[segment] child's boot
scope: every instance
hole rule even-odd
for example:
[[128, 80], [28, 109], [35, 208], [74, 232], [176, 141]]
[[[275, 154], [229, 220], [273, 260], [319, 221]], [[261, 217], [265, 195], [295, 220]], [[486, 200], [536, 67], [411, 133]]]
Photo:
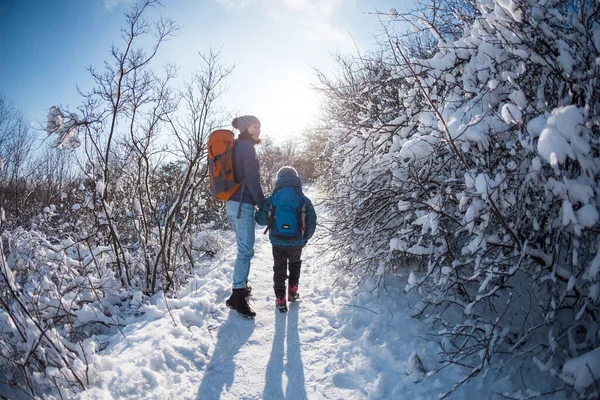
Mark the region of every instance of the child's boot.
[[299, 298], [298, 287], [297, 285], [295, 286], [289, 286], [288, 289], [288, 299], [290, 302], [294, 302], [298, 300]]
[[278, 310], [282, 313], [284, 313], [288, 311], [288, 310], [285, 297], [280, 297], [282, 298], [276, 298], [276, 306]]

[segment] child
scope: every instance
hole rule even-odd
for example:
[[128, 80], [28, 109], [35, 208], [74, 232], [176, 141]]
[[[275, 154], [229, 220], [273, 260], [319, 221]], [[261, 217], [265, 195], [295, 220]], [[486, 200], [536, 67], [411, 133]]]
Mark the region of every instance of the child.
[[266, 199], [264, 205], [256, 215], [255, 220], [260, 225], [268, 225], [269, 237], [273, 247], [272, 249], [274, 261], [274, 290], [276, 298], [276, 307], [283, 313], [288, 311], [285, 294], [286, 289], [285, 282], [288, 277], [288, 262], [289, 264], [288, 299], [291, 303], [299, 298], [298, 287], [300, 274], [302, 249], [313, 235], [316, 228], [317, 217], [311, 200], [302, 193], [302, 186], [296, 170], [287, 166], [278, 170], [275, 188], [272, 195]]

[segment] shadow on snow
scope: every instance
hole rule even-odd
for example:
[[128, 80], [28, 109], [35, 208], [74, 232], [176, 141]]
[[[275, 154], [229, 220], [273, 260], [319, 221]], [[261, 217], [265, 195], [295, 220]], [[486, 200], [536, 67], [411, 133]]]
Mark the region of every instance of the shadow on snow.
[[218, 340], [205, 373], [197, 394], [197, 400], [219, 399], [224, 388], [228, 389], [232, 386], [234, 379], [236, 366], [234, 362], [234, 357], [251, 336], [255, 328], [255, 324], [253, 320], [242, 319], [236, 313], [232, 312], [226, 321], [219, 329], [217, 334]]
[[[304, 370], [301, 355], [300, 340], [298, 330], [298, 306], [292, 306], [287, 314], [287, 320], [285, 315], [276, 315], [275, 322], [275, 330], [271, 354], [267, 367], [266, 374], [266, 380], [263, 395], [264, 400], [278, 399], [297, 400], [307, 400], [305, 384]], [[287, 358], [284, 366], [284, 347], [286, 343], [286, 321], [287, 323]], [[283, 381], [283, 375], [284, 371], [287, 377], [287, 384], [284, 396]], [[276, 309], [275, 314], [281, 314]]]

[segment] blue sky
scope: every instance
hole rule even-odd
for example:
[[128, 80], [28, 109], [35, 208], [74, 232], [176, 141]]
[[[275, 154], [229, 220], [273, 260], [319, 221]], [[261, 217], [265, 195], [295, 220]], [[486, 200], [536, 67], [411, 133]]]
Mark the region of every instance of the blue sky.
[[[166, 44], [158, 55], [157, 64], [174, 63], [180, 66], [179, 78], [185, 79], [200, 66], [199, 52], [221, 49], [221, 59], [224, 65], [238, 64], [227, 83], [228, 90], [220, 99], [221, 104], [234, 113], [256, 115], [262, 122], [263, 134], [283, 139], [300, 131], [317, 114], [318, 98], [309, 86], [317, 80], [313, 67], [329, 72], [335, 67], [330, 53], [356, 54], [357, 46], [362, 52], [374, 43], [373, 35], [380, 27], [377, 16], [365, 14], [376, 10], [387, 11], [393, 6], [400, 11], [411, 1], [367, 0], [165, 0], [157, 12], [183, 25], [177, 36]], [[81, 103], [76, 86], [85, 91], [91, 89], [92, 81], [86, 69], [90, 65], [101, 69], [103, 61], [108, 60], [111, 44], [120, 45], [120, 28], [125, 22], [124, 14], [129, 8], [131, 0], [0, 0], [0, 93], [26, 114], [34, 124], [43, 123], [49, 107], [55, 104], [74, 109]]]

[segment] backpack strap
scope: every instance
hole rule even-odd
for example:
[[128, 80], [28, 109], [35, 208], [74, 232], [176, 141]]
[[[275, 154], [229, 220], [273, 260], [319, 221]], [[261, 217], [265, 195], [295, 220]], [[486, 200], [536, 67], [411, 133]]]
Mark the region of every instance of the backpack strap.
[[[221, 177], [224, 182], [226, 178], [226, 174], [230, 172], [231, 171], [227, 171], [227, 166], [229, 163], [229, 161], [233, 154], [232, 150], [232, 146], [228, 146], [226, 151], [224, 154], [217, 156], [217, 158], [221, 163]], [[221, 158], [225, 158], [222, 161]]]
[[301, 206], [299, 211], [300, 213], [300, 218], [299, 218], [302, 236], [304, 238], [306, 223], [306, 213], [307, 215], [306, 208], [306, 199], [303, 193], [301, 193]]
[[274, 226], [275, 212], [275, 207], [271, 202], [271, 205], [268, 212], [268, 220], [267, 225], [263, 233], [264, 234], [266, 234], [269, 230], [270, 229], [272, 230]]
[[297, 218], [299, 226], [300, 231], [303, 235], [304, 231], [304, 223], [305, 221], [303, 219], [303, 207], [300, 207], [296, 209]]
[[241, 214], [242, 204], [244, 194], [245, 182], [245, 176], [242, 180], [241, 193], [238, 210], [237, 219], [239, 219], [241, 218]]

